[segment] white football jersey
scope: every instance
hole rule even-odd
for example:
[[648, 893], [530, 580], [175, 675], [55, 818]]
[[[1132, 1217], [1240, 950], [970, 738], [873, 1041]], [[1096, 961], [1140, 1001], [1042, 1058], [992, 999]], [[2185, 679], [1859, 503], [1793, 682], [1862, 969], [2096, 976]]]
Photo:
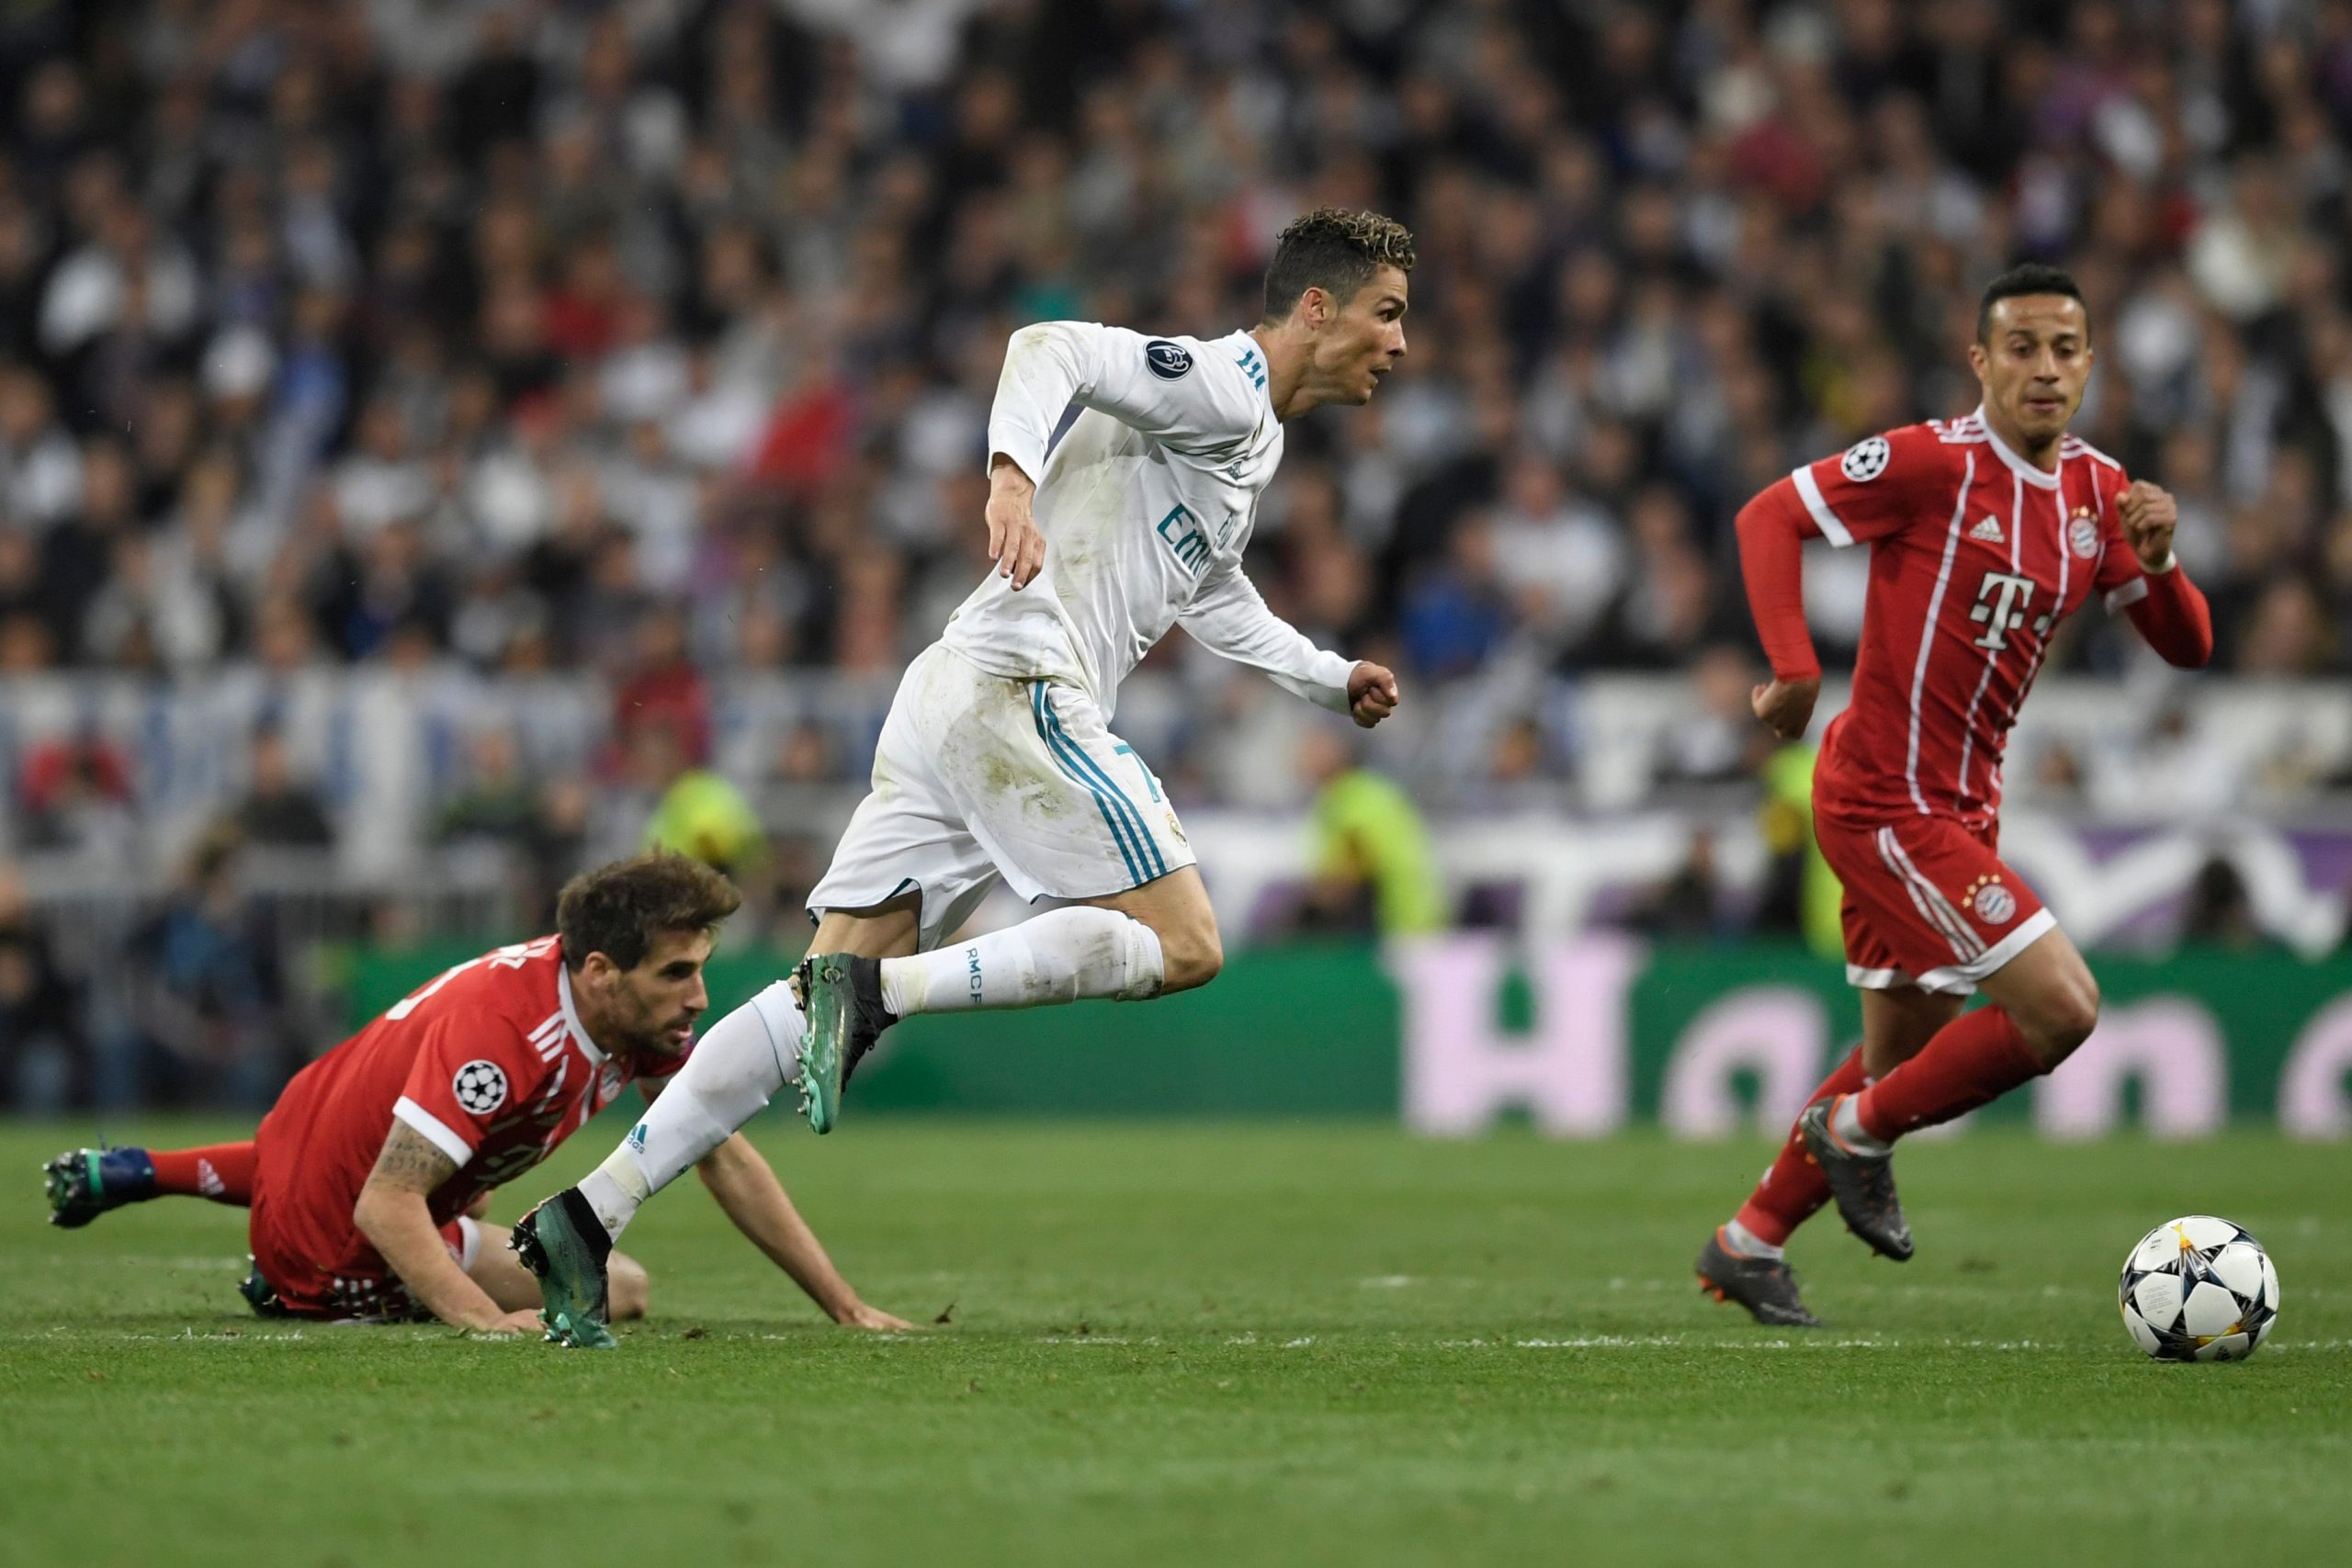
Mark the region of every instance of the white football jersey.
[[942, 640], [984, 671], [1006, 677], [1077, 682], [1109, 717], [1121, 680], [1177, 621], [1213, 651], [1263, 671], [1293, 694], [1343, 712], [1351, 660], [1321, 649], [1270, 611], [1240, 569], [1259, 499], [1280, 461], [1283, 433], [1270, 403], [1263, 352], [1246, 331], [1208, 342], [1187, 337], [1149, 338], [1124, 328], [1063, 321], [1025, 327], [1012, 336], [989, 423], [989, 452], [1004, 454], [1037, 484], [1033, 510], [1047, 547], [1042, 573], [1020, 592], [993, 570], [951, 617]]

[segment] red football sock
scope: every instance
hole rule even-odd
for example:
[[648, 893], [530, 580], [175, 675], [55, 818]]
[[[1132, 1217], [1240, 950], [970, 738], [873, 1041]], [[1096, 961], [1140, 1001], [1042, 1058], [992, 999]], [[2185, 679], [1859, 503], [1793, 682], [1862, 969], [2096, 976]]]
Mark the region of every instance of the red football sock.
[[1860, 1126], [1872, 1137], [1888, 1141], [1920, 1128], [1949, 1122], [1991, 1100], [2047, 1070], [2030, 1049], [2009, 1016], [1998, 1007], [1985, 1007], [1963, 1015], [1934, 1034], [1921, 1051], [1862, 1093], [1853, 1107]]
[[[1792, 1127], [1778, 1156], [1736, 1217], [1736, 1222], [1759, 1239], [1772, 1246], [1782, 1246], [1794, 1229], [1826, 1203], [1830, 1193], [1825, 1178], [1808, 1156], [1802, 1136]], [[1815, 1090], [1807, 1106], [1838, 1095], [1860, 1092], [1867, 1084], [1859, 1044]]]
[[156, 1193], [203, 1197], [225, 1204], [250, 1207], [257, 1160], [253, 1141], [182, 1150], [149, 1151], [156, 1177]]

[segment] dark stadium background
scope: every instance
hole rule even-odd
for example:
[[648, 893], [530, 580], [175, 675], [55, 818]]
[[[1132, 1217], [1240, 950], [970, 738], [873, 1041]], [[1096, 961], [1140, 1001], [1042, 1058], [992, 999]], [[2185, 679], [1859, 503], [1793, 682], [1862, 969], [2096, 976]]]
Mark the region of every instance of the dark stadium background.
[[[2341, 1058], [2324, 1017], [2352, 966], [2352, 278], [2345, 274], [2352, 8], [2341, 4], [1522, 4], [753, 0], [26, 1], [0, 23], [0, 1104], [43, 1111], [157, 1104], [253, 1110], [373, 999], [486, 942], [532, 932], [568, 871], [642, 842], [650, 821], [735, 870], [754, 896], [730, 939], [731, 985], [774, 973], [863, 774], [895, 678], [979, 572], [982, 430], [1003, 341], [1022, 322], [1070, 315], [1206, 335], [1250, 321], [1272, 235], [1311, 204], [1378, 206], [1418, 231], [1408, 360], [1372, 409], [1299, 423], [1249, 565], [1272, 604], [1323, 643], [1396, 666], [1408, 706], [1362, 750], [1281, 694], [1173, 637], [1123, 693], [1116, 723], [1168, 782], [1240, 957], [1225, 985], [1246, 1011], [1319, 964], [1335, 996], [1399, 976], [1350, 939], [1449, 927], [1458, 964], [1432, 1013], [1530, 1012], [1508, 971], [1567, 975], [1635, 932], [1686, 999], [1632, 1001], [1633, 1111], [1704, 1131], [1803, 1078], [1851, 1014], [1807, 903], [1801, 757], [1776, 755], [1744, 710], [1756, 665], [1728, 521], [1742, 500], [1799, 460], [1975, 399], [1962, 355], [1982, 280], [2024, 256], [2071, 265], [2089, 295], [2101, 357], [2080, 433], [2180, 499], [2179, 554], [2214, 601], [2217, 669], [2179, 681], [2095, 610], [2068, 630], [2011, 753], [2009, 846], [2126, 1000], [2189, 996], [2229, 1054], [2227, 1101], [2116, 1093], [2177, 1132], [2230, 1112], [2342, 1131]], [[1337, 1032], [1374, 1045], [1356, 1077], [1313, 1055], [1245, 1081], [1271, 1105], [1362, 1111], [1411, 1100], [1408, 1001], [1396, 991]], [[1151, 1021], [1080, 1107], [1239, 1109], [1176, 1010]], [[1754, 998], [1758, 985], [1814, 993], [1818, 1018], [1763, 1012], [1718, 1065], [1737, 1091], [1676, 1111], [1667, 1056], [1692, 1041], [1690, 995]], [[1314, 807], [1358, 759], [1405, 786], [1385, 823], [1427, 819], [1431, 862], [1390, 865]], [[881, 1102], [998, 1104], [943, 1044], [872, 1080]], [[1859, 629], [1860, 563], [1812, 560], [1815, 632], [1835, 665]], [[2171, 1014], [2146, 1014], [2109, 1076], [2211, 1056]]]

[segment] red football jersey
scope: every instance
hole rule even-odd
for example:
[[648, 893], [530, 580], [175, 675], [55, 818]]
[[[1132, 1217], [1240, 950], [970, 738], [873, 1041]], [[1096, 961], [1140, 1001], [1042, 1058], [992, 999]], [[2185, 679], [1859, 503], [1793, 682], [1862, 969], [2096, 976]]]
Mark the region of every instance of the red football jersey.
[[481, 1195], [537, 1165], [640, 1075], [631, 1057], [607, 1056], [589, 1036], [576, 1013], [557, 936], [492, 951], [446, 972], [296, 1075], [259, 1126], [253, 1231], [256, 1258], [282, 1293], [303, 1293], [305, 1275], [357, 1281], [381, 1277], [387, 1268], [354, 1225], [352, 1209], [396, 1119], [416, 1130], [459, 1167], [427, 1201], [436, 1225], [460, 1215]]
[[1835, 546], [1871, 545], [1871, 577], [1849, 705], [1826, 730], [1814, 783], [1816, 807], [1870, 819], [1905, 813], [1947, 815], [1981, 827], [1998, 812], [2005, 742], [2060, 622], [2097, 592], [2114, 612], [2147, 594], [2148, 584], [2120, 527], [2117, 503], [2130, 481], [2120, 464], [2071, 435], [2063, 439], [2058, 471], [2041, 470], [1991, 433], [1979, 412], [1959, 420], [1905, 426], [1794, 470], [1792, 478], [1815, 528]]

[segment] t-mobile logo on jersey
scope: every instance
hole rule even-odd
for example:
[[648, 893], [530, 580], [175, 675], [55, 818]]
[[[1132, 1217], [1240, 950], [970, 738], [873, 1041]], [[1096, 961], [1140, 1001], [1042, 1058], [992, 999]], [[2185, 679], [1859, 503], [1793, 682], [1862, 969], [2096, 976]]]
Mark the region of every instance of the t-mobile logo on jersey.
[[1980, 584], [1969, 618], [1984, 626], [1984, 631], [1973, 640], [1978, 647], [1996, 651], [2007, 649], [2009, 633], [2025, 624], [2034, 583], [2030, 578], [2000, 572], [1987, 572]]

